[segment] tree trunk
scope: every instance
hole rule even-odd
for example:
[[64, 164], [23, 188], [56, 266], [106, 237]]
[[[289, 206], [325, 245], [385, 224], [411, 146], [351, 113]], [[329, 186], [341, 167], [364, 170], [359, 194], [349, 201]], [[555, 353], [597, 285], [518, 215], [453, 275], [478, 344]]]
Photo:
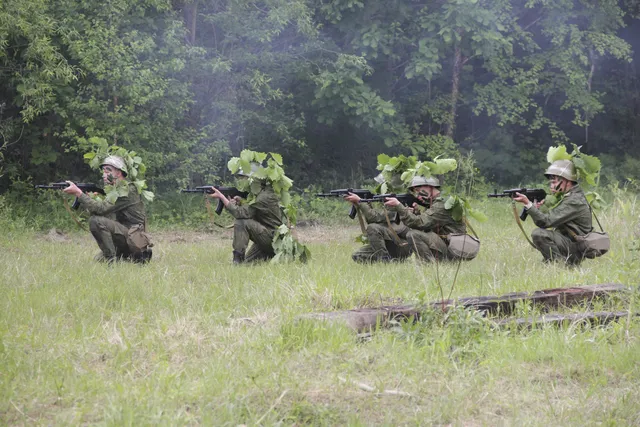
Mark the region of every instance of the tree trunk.
[[184, 17], [185, 25], [188, 31], [187, 37], [187, 41], [190, 45], [194, 45], [196, 36], [197, 16], [198, 0], [193, 0], [193, 2], [184, 4], [183, 13]]
[[[460, 82], [460, 76], [462, 68], [468, 59], [462, 55], [461, 44], [460, 40], [455, 47], [453, 64], [451, 93], [450, 116], [447, 125], [445, 135], [453, 139], [455, 128], [457, 109], [457, 104], [460, 90], [459, 86]], [[458, 30], [458, 34], [462, 37], [461, 30]]]

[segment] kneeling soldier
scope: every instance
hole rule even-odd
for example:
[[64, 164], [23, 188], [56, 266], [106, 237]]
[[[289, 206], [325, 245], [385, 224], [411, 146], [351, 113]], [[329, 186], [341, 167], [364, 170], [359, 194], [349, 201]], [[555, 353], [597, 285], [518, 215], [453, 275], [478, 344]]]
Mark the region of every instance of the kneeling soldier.
[[395, 198], [388, 198], [385, 205], [394, 209], [400, 216], [401, 221], [411, 229], [407, 234], [407, 240], [410, 247], [420, 259], [428, 262], [459, 259], [459, 258], [448, 250], [447, 236], [451, 234], [466, 234], [466, 224], [462, 221], [456, 221], [453, 217], [451, 211], [446, 209], [444, 200], [440, 195], [440, 184], [438, 179], [434, 177], [415, 176], [412, 181], [409, 188], [417, 198], [429, 206], [427, 210], [418, 215], [414, 214], [413, 209], [409, 207], [405, 207]]
[[[235, 218], [233, 240], [233, 264], [258, 261], [265, 261], [274, 257], [275, 253], [272, 243], [277, 228], [283, 224], [282, 213], [280, 206], [280, 198], [274, 191], [273, 187], [268, 179], [254, 179], [260, 183], [260, 189], [253, 203], [243, 205], [241, 198], [237, 197], [230, 200], [214, 187], [207, 196], [221, 200], [229, 213]], [[249, 175], [239, 171], [237, 180], [247, 179]], [[251, 163], [251, 170], [252, 175], [260, 166], [256, 163]], [[247, 253], [247, 248], [250, 242], [254, 243]]]
[[[149, 262], [153, 254], [149, 247], [138, 248], [131, 238], [131, 231], [141, 228], [144, 232], [146, 221], [146, 215], [145, 208], [136, 187], [133, 183], [127, 183], [128, 194], [124, 196], [119, 196], [114, 203], [103, 201], [94, 200], [88, 195], [82, 192], [73, 182], [67, 181], [70, 185], [62, 191], [68, 194], [75, 195], [81, 207], [85, 209], [92, 215], [89, 220], [89, 228], [102, 252], [96, 260], [111, 263], [117, 260], [126, 260], [141, 263]], [[106, 185], [116, 186], [120, 183], [126, 182], [127, 170], [124, 160], [118, 156], [107, 156], [101, 165], [103, 180]]]
[[561, 196], [560, 202], [556, 205], [549, 208], [546, 214], [539, 209], [543, 202], [535, 204], [529, 200], [526, 196], [519, 193], [513, 200], [524, 204], [528, 214], [539, 228], [533, 230], [531, 237], [534, 245], [542, 253], [544, 262], [559, 261], [571, 265], [579, 265], [583, 258], [583, 253], [575, 240], [575, 236], [583, 236], [592, 231], [592, 215], [590, 206], [582, 189], [577, 182], [576, 168], [571, 160], [557, 160], [550, 165], [545, 174], [549, 182], [551, 193]]
[[[362, 215], [367, 224], [366, 229], [367, 244], [363, 246], [352, 254], [352, 259], [359, 263], [376, 262], [405, 261], [411, 254], [411, 248], [408, 244], [406, 238], [409, 228], [402, 223], [391, 222], [389, 214], [383, 210], [374, 209], [367, 203], [360, 203], [360, 196], [350, 193], [343, 198], [354, 205]], [[381, 184], [384, 180], [380, 174], [375, 180]], [[395, 213], [392, 213], [391, 218], [395, 217]]]

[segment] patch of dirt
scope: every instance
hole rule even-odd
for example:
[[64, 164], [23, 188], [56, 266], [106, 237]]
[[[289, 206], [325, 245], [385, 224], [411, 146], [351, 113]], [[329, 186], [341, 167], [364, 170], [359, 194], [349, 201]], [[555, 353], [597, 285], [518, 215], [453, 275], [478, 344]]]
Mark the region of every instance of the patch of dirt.
[[53, 228], [49, 230], [49, 231], [46, 235], [42, 236], [42, 239], [46, 241], [60, 243], [60, 242], [64, 242], [66, 243], [71, 242], [71, 240], [73, 240], [60, 230]]

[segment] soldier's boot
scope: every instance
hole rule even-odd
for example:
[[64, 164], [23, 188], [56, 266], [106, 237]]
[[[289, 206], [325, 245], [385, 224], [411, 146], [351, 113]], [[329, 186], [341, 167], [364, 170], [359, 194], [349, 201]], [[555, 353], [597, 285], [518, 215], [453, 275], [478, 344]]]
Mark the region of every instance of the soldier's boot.
[[244, 251], [238, 251], [234, 250], [232, 251], [233, 255], [233, 264], [241, 264], [245, 262], [245, 255]]
[[131, 261], [135, 263], [142, 264], [146, 264], [150, 262], [152, 258], [152, 252], [151, 248], [141, 252], [137, 254], [131, 255]]

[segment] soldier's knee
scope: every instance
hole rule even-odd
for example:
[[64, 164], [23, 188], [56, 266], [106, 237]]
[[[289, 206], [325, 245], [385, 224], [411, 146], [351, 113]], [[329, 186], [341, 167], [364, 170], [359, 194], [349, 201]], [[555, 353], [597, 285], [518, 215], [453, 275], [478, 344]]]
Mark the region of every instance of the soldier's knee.
[[537, 228], [533, 230], [531, 235], [533, 243], [537, 246], [542, 243], [549, 240], [549, 232], [546, 230], [541, 228]]
[[103, 221], [104, 217], [98, 216], [91, 216], [89, 219], [89, 227], [90, 231], [97, 231], [103, 227]]
[[377, 235], [381, 235], [385, 232], [386, 227], [380, 224], [369, 224], [366, 229], [366, 233], [368, 236]]
[[237, 229], [243, 229], [243, 230], [247, 228], [247, 220], [243, 219], [236, 219], [234, 223], [234, 228]]

